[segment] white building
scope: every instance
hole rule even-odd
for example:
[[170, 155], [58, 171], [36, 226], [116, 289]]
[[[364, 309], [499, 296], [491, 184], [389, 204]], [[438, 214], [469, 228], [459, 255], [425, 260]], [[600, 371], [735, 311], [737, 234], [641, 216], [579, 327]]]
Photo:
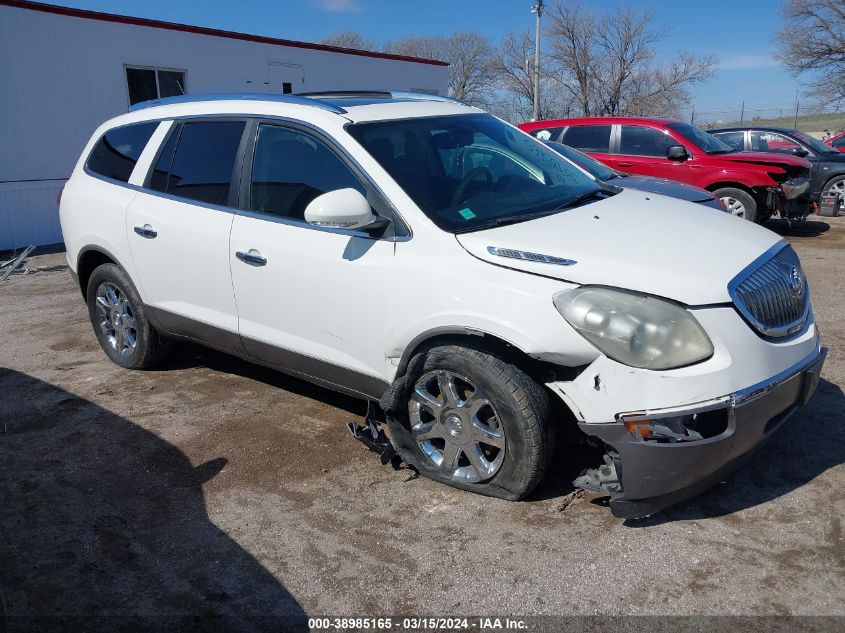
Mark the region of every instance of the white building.
[[75, 9], [24, 1], [0, 0], [0, 173], [0, 250], [33, 244], [42, 245], [62, 242], [56, 198], [92, 131], [104, 120], [126, 111], [132, 103], [161, 96], [218, 92], [301, 92], [323, 90], [409, 90], [445, 94], [448, 80], [448, 65], [438, 61], [334, 47]]

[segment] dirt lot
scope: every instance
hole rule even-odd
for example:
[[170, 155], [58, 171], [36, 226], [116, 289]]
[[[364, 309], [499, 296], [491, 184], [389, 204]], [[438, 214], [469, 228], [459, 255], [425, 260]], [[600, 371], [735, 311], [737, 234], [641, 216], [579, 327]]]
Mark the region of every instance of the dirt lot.
[[[82, 300], [67, 271], [51, 270], [15, 276], [0, 286], [0, 429], [0, 599], [10, 631], [37, 614], [64, 619], [81, 615], [118, 615], [123, 625], [176, 616], [182, 629], [220, 627], [284, 629], [315, 615], [630, 614], [821, 614], [845, 616], [845, 395], [845, 217], [793, 232], [774, 224], [798, 249], [811, 282], [817, 320], [830, 353], [816, 398], [735, 476], [699, 498], [643, 521], [619, 521], [591, 495], [572, 494], [573, 461], [563, 452], [544, 486], [527, 502], [510, 503], [452, 490], [401, 470], [381, 466], [376, 456], [349, 436], [343, 424], [362, 415], [363, 403], [198, 347], [184, 346], [174, 361], [151, 372], [128, 372], [109, 363], [96, 345]], [[31, 267], [61, 264], [61, 255], [33, 259]]]

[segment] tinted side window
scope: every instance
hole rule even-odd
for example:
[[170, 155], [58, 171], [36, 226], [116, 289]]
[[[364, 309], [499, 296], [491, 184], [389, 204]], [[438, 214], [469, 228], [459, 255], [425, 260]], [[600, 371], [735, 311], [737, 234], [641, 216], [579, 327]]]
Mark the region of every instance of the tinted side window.
[[679, 144], [667, 134], [659, 130], [643, 126], [621, 125], [620, 154], [626, 155], [645, 156], [666, 158], [667, 147]]
[[565, 144], [585, 152], [602, 153], [607, 153], [609, 149], [611, 130], [612, 125], [585, 125], [581, 126], [570, 126], [566, 131], [561, 142]]
[[832, 147], [837, 148], [845, 147], [845, 136], [844, 136], [837, 139], [832, 142]]
[[164, 146], [161, 150], [155, 164], [149, 180], [149, 187], [154, 190], [165, 192], [167, 189], [168, 180], [174, 157], [176, 147], [182, 127], [179, 123], [173, 125], [168, 138]]
[[260, 125], [258, 132], [252, 169], [250, 204], [251, 210], [299, 220], [303, 220], [306, 206], [316, 197], [327, 192], [345, 188], [354, 188], [366, 196], [366, 190], [357, 178], [333, 151], [318, 139], [298, 130], [271, 125]]
[[735, 132], [716, 133], [714, 136], [734, 149], [740, 151], [744, 151], [744, 132], [740, 131]]
[[[219, 122], [191, 122], [183, 124], [180, 132], [174, 131], [158, 159], [150, 183], [151, 188], [185, 198], [218, 205], [227, 205], [238, 151], [245, 124], [244, 122]], [[175, 150], [169, 147], [172, 142]]]
[[88, 169], [100, 175], [120, 181], [127, 182], [143, 150], [159, 123], [158, 121], [129, 125], [108, 131], [97, 143], [88, 158], [86, 165]]

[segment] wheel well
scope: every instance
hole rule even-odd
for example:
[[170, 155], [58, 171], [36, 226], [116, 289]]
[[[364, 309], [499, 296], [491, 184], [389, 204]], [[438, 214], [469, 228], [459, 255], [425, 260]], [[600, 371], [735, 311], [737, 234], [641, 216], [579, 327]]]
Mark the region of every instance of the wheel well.
[[709, 191], [714, 192], [718, 189], [727, 187], [734, 188], [741, 190], [754, 197], [753, 191], [748, 187], [742, 184], [734, 182], [718, 182], [707, 186], [706, 189]]
[[88, 283], [91, 275], [96, 268], [103, 264], [110, 263], [117, 264], [111, 257], [100, 251], [96, 250], [88, 250], [82, 254], [79, 260], [77, 271], [80, 289], [84, 297], [86, 296]]
[[446, 345], [460, 345], [472, 348], [477, 348], [481, 347], [520, 368], [530, 376], [542, 384], [554, 380], [571, 380], [579, 374], [582, 368], [572, 368], [564, 367], [533, 358], [517, 347], [494, 335], [484, 333], [447, 332], [436, 334], [412, 343], [412, 347], [403, 354], [397, 372], [397, 378], [404, 376], [411, 359], [419, 353], [437, 346]]

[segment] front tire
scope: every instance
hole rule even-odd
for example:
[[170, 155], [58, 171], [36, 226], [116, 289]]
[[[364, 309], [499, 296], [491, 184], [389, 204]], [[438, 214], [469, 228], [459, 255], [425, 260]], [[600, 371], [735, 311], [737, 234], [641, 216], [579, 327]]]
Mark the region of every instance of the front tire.
[[109, 359], [119, 366], [129, 369], [143, 369], [151, 366], [161, 360], [167, 351], [167, 342], [162, 339], [150, 323], [137, 290], [126, 272], [116, 264], [103, 264], [94, 270], [89, 279], [86, 294], [90, 320], [99, 343]]
[[840, 195], [839, 208], [839, 213], [845, 213], [845, 175], [841, 175], [832, 178], [826, 183], [823, 189], [823, 192], [828, 193], [837, 193]]
[[754, 198], [747, 192], [737, 188], [729, 187], [714, 190], [714, 196], [720, 199], [725, 205], [730, 213], [735, 216], [752, 222], [756, 221], [758, 216], [757, 209], [757, 204]]
[[531, 492], [543, 478], [554, 450], [555, 436], [549, 397], [544, 388], [516, 366], [484, 349], [455, 344], [435, 347], [414, 357], [410, 364], [404, 405], [397, 414], [388, 416], [388, 426], [394, 446], [402, 459], [430, 479], [469, 491], [510, 500], [519, 500]]

